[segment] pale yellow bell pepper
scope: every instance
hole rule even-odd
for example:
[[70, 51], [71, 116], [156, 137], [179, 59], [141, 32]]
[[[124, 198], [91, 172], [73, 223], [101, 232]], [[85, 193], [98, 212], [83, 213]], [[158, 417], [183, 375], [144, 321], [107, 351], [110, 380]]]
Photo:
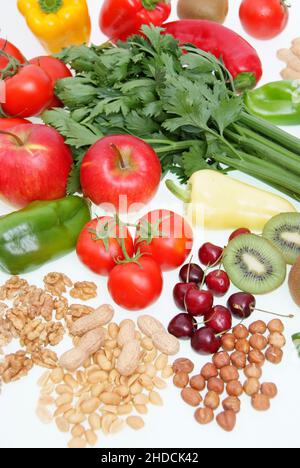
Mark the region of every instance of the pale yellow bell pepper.
[[72, 45], [79, 45], [89, 42], [91, 33], [91, 21], [86, 0], [18, 0], [18, 8], [25, 18], [29, 27], [39, 40], [48, 53], [59, 53], [62, 49]]
[[236, 229], [242, 227], [261, 232], [266, 223], [274, 216], [281, 213], [296, 211], [294, 207], [290, 202], [279, 196], [244, 183], [216, 171], [208, 170], [203, 170], [193, 174], [189, 182], [189, 189], [186, 191], [178, 187], [171, 181], [167, 181], [167, 186], [175, 195], [186, 203], [186, 208], [187, 216], [194, 226], [209, 229]]

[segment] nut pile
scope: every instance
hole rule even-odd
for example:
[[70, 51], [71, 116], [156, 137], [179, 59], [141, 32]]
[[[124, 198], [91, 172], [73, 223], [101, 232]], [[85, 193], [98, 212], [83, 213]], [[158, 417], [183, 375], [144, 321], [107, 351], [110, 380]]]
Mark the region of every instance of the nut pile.
[[75, 291], [74, 297], [84, 300], [94, 297], [97, 290], [96, 284], [83, 282], [74, 284], [66, 275], [60, 273], [48, 273], [44, 279], [44, 288], [42, 289], [30, 284], [25, 280], [17, 276], [11, 277], [5, 284], [0, 287], [0, 309], [0, 354], [4, 354], [2, 348], [10, 344], [15, 339], [19, 339], [21, 350], [15, 353], [7, 355], [0, 364], [0, 379], [5, 383], [13, 382], [27, 375], [34, 365], [52, 369], [58, 365], [58, 357], [54, 351], [48, 348], [57, 346], [63, 339], [65, 335], [65, 324], [69, 330], [79, 318], [85, 315], [92, 313], [95, 309], [79, 304], [69, 305], [67, 298], [63, 296], [72, 288], [70, 294]]
[[[179, 348], [178, 340], [170, 335], [159, 321], [150, 316], [143, 316], [138, 318], [138, 330], [133, 320], [124, 320], [119, 324], [112, 322], [112, 312], [106, 305], [101, 310], [74, 323], [72, 330], [74, 337], [74, 348], [61, 357], [60, 362], [61, 366], [45, 373], [39, 381], [40, 391], [37, 414], [41, 421], [48, 424], [54, 421], [59, 431], [72, 434], [68, 446], [70, 448], [83, 448], [97, 445], [99, 431], [106, 435], [114, 434], [123, 430], [127, 426], [135, 430], [143, 429], [145, 423], [142, 416], [148, 414], [148, 404], [159, 406], [164, 404], [159, 392], [167, 387], [166, 380], [173, 375], [173, 368], [168, 362], [168, 356], [176, 354]], [[97, 341], [98, 350], [96, 351], [91, 333], [100, 333], [101, 339]], [[85, 359], [81, 366], [82, 355]]]
[[[266, 411], [270, 408], [271, 400], [276, 397], [278, 392], [275, 384], [267, 382], [261, 383], [262, 368], [266, 361], [276, 364], [281, 363], [283, 356], [282, 349], [285, 345], [284, 326], [280, 320], [274, 319], [267, 325], [262, 321], [256, 321], [247, 328], [241, 324], [235, 327], [232, 333], [225, 334], [222, 338], [223, 351], [216, 353], [213, 357], [212, 362], [206, 364], [198, 375], [189, 376], [194, 370], [193, 362], [185, 358], [177, 359], [173, 365], [174, 376], [173, 381], [174, 385], [182, 390], [181, 395], [184, 402], [197, 409], [195, 413], [195, 418], [198, 423], [204, 425], [211, 423], [214, 419], [215, 413], [222, 404], [222, 410], [215, 419], [222, 429], [229, 432], [235, 428], [237, 415], [241, 408], [240, 395], [245, 394], [251, 398], [253, 408], [258, 411]], [[241, 379], [240, 372], [244, 372], [245, 380]], [[221, 397], [225, 391], [227, 397]]]

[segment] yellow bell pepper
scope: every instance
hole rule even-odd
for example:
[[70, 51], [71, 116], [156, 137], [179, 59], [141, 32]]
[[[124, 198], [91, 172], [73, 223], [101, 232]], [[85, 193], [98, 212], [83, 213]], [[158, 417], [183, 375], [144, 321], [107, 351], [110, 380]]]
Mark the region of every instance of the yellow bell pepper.
[[79, 45], [89, 42], [91, 33], [91, 21], [86, 0], [18, 0], [18, 8], [25, 18], [29, 27], [39, 40], [45, 49], [50, 53], [59, 53], [62, 49], [72, 45]]
[[180, 188], [172, 181], [167, 181], [167, 186], [171, 192], [186, 203], [186, 209], [188, 217], [194, 226], [210, 229], [236, 229], [242, 227], [261, 232], [266, 223], [274, 216], [281, 213], [296, 211], [293, 205], [288, 201], [281, 197], [239, 181], [216, 171], [208, 170], [203, 170], [193, 174], [189, 182], [189, 190], [186, 191]]

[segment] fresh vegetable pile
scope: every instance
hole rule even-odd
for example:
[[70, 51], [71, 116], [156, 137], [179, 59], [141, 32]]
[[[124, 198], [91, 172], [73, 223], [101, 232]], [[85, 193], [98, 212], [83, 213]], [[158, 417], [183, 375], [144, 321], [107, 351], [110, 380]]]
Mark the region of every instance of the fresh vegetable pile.
[[44, 121], [58, 130], [72, 148], [75, 162], [68, 188], [69, 194], [78, 190], [81, 161], [89, 146], [97, 141], [101, 136], [113, 133], [128, 133], [140, 137], [153, 146], [160, 158], [164, 173], [170, 171], [176, 174], [182, 182], [186, 182], [194, 172], [203, 169], [212, 169], [225, 173], [236, 169], [255, 177], [297, 200], [300, 194], [300, 172], [299, 165], [300, 145], [298, 139], [247, 113], [244, 109], [243, 98], [236, 93], [232, 77], [220, 61], [211, 55], [187, 44], [185, 54], [171, 35], [161, 35], [162, 29], [143, 27], [144, 36], [135, 36], [115, 47], [72, 47], [60, 53], [60, 58], [75, 70], [77, 76], [59, 81], [56, 86], [56, 94], [65, 106], [64, 110], [50, 110], [44, 114]]

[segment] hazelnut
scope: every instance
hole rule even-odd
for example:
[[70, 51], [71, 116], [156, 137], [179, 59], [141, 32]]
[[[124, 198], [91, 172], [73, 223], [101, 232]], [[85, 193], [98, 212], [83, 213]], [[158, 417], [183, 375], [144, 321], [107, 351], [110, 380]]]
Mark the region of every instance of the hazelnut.
[[234, 335], [232, 334], [226, 334], [222, 336], [221, 341], [222, 346], [224, 350], [229, 352], [234, 350], [235, 348], [236, 339]]
[[249, 332], [254, 335], [255, 334], [265, 334], [267, 330], [267, 326], [266, 323], [260, 320], [257, 321], [252, 323], [249, 328]]
[[231, 357], [231, 361], [234, 366], [238, 369], [242, 369], [245, 368], [247, 361], [247, 357], [245, 353], [239, 351], [235, 351], [237, 352], [232, 353]]
[[186, 358], [180, 358], [176, 360], [175, 360], [172, 367], [173, 367], [174, 374], [175, 373], [180, 372], [184, 372], [188, 374], [190, 374], [194, 369], [194, 365], [192, 361]]
[[260, 389], [260, 381], [254, 378], [249, 378], [244, 384], [243, 388], [245, 392], [248, 396], [252, 396], [258, 393]]
[[270, 321], [267, 326], [270, 333], [278, 332], [279, 333], [283, 333], [284, 331], [284, 326], [281, 320], [277, 319], [273, 319], [275, 320]]
[[260, 411], [266, 411], [270, 409], [270, 399], [265, 395], [261, 394], [257, 394], [252, 397], [252, 405], [255, 410]]
[[251, 350], [249, 353], [248, 357], [248, 361], [252, 364], [255, 364], [259, 366], [263, 366], [265, 362], [265, 357], [263, 353], [261, 351], [257, 350]]
[[202, 425], [206, 425], [212, 422], [214, 418], [214, 412], [209, 408], [198, 408], [196, 411], [194, 416], [197, 422]]
[[186, 403], [191, 406], [196, 407], [202, 402], [202, 398], [200, 394], [196, 390], [189, 387], [185, 388], [184, 388], [181, 393], [182, 398], [185, 402]]
[[219, 395], [215, 392], [213, 391], [209, 391], [206, 396], [204, 400], [204, 404], [206, 408], [207, 407], [213, 410], [217, 409], [219, 407], [220, 403], [220, 399]]
[[221, 413], [216, 417], [217, 422], [221, 428], [227, 432], [231, 432], [235, 428], [236, 422], [236, 415], [234, 411], [229, 410]]
[[261, 386], [261, 393], [271, 399], [275, 398], [277, 396], [278, 392], [277, 386], [273, 383], [263, 383]]
[[260, 367], [255, 364], [250, 364], [245, 368], [244, 373], [247, 378], [251, 378], [260, 379], [262, 375], [262, 371], [261, 367]]
[[189, 377], [187, 373], [182, 371], [175, 373], [173, 380], [174, 385], [179, 388], [183, 388], [187, 386], [189, 382]]
[[245, 325], [240, 324], [233, 329], [233, 333], [236, 339], [245, 339], [248, 337], [249, 333], [248, 329], [244, 326]]
[[225, 366], [220, 370], [220, 374], [222, 379], [225, 383], [227, 383], [231, 381], [234, 381], [239, 379], [239, 373], [236, 367], [232, 366]]
[[283, 358], [283, 351], [279, 348], [273, 347], [275, 346], [270, 346], [267, 350], [265, 355], [267, 360], [272, 363], [275, 364], [280, 364]]
[[265, 349], [267, 346], [268, 342], [266, 338], [262, 335], [257, 333], [250, 338], [250, 346], [254, 349], [261, 351]]
[[214, 364], [210, 363], [208, 363], [202, 368], [201, 373], [202, 377], [206, 380], [208, 380], [213, 377], [217, 377], [218, 375], [218, 371]]
[[235, 380], [237, 381], [232, 381], [227, 384], [226, 389], [228, 395], [232, 397], [238, 397], [242, 395], [243, 393], [243, 388], [242, 384], [239, 381]]
[[223, 351], [218, 353], [213, 356], [213, 362], [216, 368], [219, 369], [228, 365], [230, 365], [230, 357], [228, 353]]
[[241, 402], [238, 398], [229, 396], [223, 401], [222, 405], [225, 411], [228, 410], [226, 411], [230, 410], [237, 414], [238, 413], [240, 412], [241, 406]]
[[275, 332], [271, 334], [270, 333], [269, 339], [269, 341], [268, 339], [270, 345], [281, 349], [282, 348], [284, 347], [286, 343], [286, 339], [285, 338], [281, 333]]
[[204, 378], [199, 374], [194, 376], [190, 379], [190, 386], [194, 389], [198, 391], [201, 391], [205, 389], [206, 383]]
[[216, 377], [212, 377], [212, 378], [208, 380], [208, 390], [216, 393], [221, 395], [224, 391], [224, 383], [221, 379]]
[[238, 339], [236, 343], [235, 348], [237, 351], [242, 352], [246, 354], [248, 354], [250, 350], [250, 345], [247, 339]]

